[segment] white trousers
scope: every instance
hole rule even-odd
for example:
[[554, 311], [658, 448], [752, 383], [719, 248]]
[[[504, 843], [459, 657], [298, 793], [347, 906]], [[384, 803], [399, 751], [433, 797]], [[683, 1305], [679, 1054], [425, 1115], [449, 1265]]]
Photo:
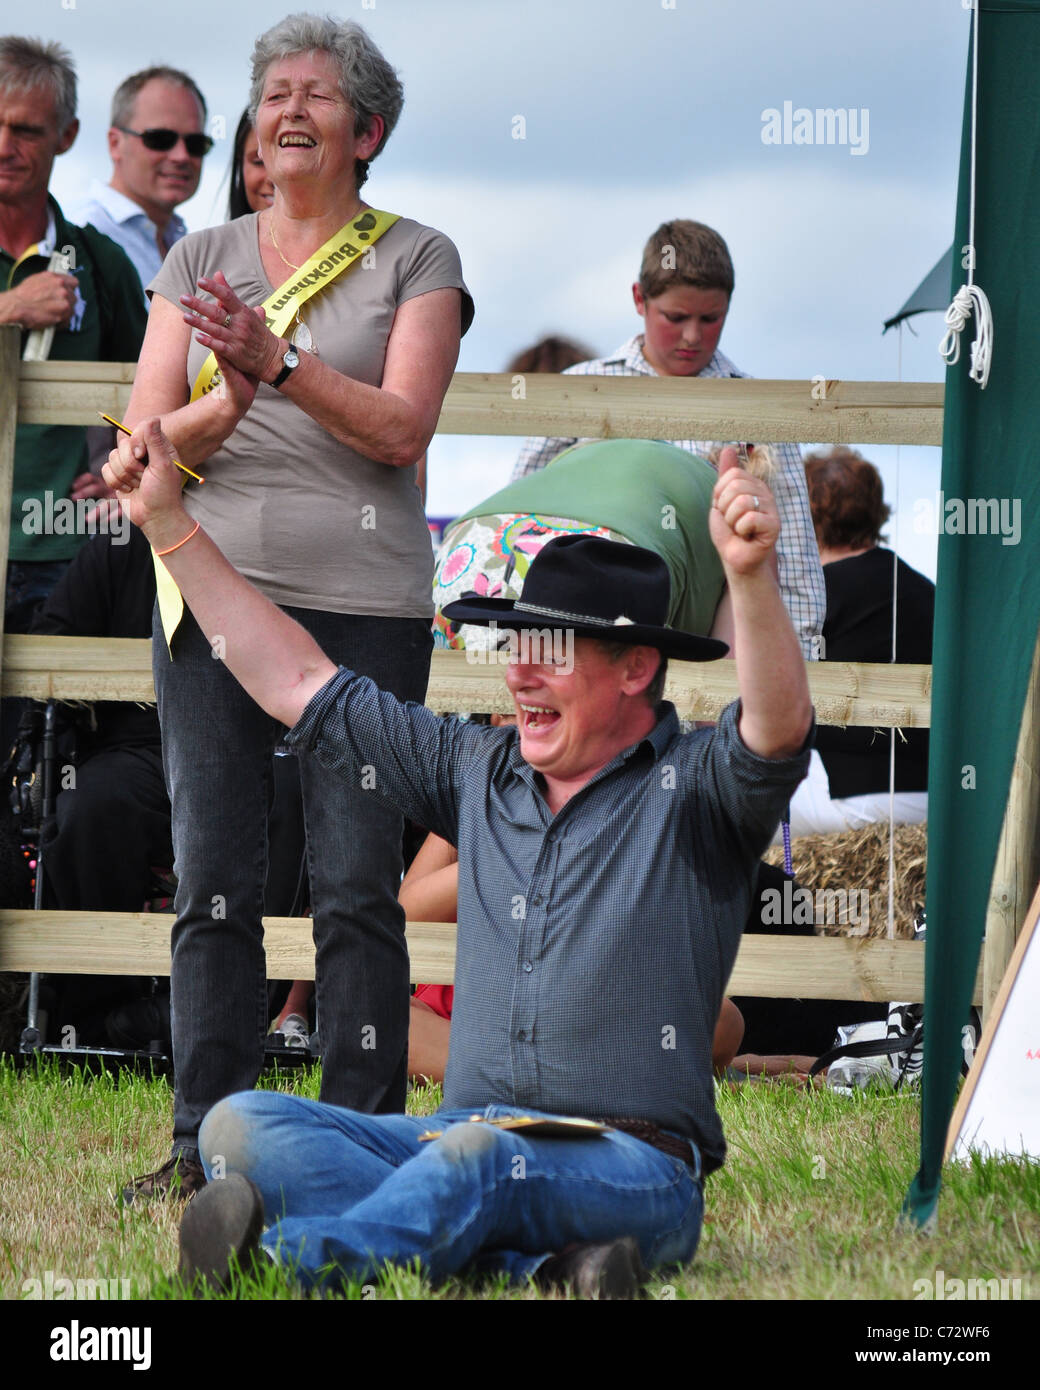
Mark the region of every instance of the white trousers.
[[[840, 799], [831, 799], [826, 769], [819, 752], [813, 749], [807, 777], [798, 787], [792, 799], [790, 816], [792, 836], [838, 832], [861, 829], [872, 823], [888, 821], [890, 812], [890, 794], [886, 791]], [[927, 792], [897, 792], [892, 800], [894, 824], [916, 824], [927, 821]], [[778, 828], [772, 844], [782, 844], [782, 831]]]

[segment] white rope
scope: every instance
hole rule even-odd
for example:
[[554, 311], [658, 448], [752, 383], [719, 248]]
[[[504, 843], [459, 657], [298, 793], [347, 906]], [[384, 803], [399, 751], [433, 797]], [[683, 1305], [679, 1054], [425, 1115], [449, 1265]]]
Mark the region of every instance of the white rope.
[[987, 296], [979, 286], [970, 283], [959, 289], [945, 315], [947, 330], [939, 346], [939, 353], [949, 365], [955, 364], [960, 358], [960, 335], [974, 311], [978, 326], [977, 335], [971, 344], [969, 377], [984, 389], [988, 381], [992, 359], [994, 333], [991, 308]]
[[974, 281], [975, 259], [975, 221], [979, 11], [978, 0], [973, 0], [973, 29], [972, 50], [973, 58], [970, 169], [968, 270], [967, 283], [958, 290], [945, 316], [947, 330], [939, 346], [939, 352], [948, 365], [954, 365], [960, 358], [960, 335], [974, 311], [977, 321], [977, 334], [971, 345], [969, 377], [984, 389], [988, 381], [992, 358], [994, 336], [992, 314], [987, 296]]

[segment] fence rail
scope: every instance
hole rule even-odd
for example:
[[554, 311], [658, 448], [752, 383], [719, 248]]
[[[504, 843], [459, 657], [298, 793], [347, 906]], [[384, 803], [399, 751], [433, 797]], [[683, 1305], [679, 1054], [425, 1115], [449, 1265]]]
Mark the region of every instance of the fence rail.
[[[792, 937], [762, 934], [745, 936], [726, 992], [746, 996], [850, 999], [880, 1002], [891, 1000], [920, 1001], [924, 996], [924, 950], [921, 942], [819, 937]], [[0, 971], [45, 971], [96, 974], [169, 975], [170, 966], [169, 935], [172, 916], [159, 913], [84, 913], [0, 910]], [[264, 918], [268, 977], [275, 979], [314, 979], [314, 953], [310, 919]], [[454, 976], [455, 924], [408, 922], [406, 933], [412, 982], [451, 984]], [[974, 995], [976, 1004], [983, 1000], [983, 972], [980, 964]]]
[[[555, 437], [752, 440], [765, 441], [941, 445], [944, 392], [942, 384], [830, 380], [700, 379], [654, 378], [456, 373], [447, 393], [437, 427], [438, 433], [472, 435], [547, 435]], [[18, 418], [25, 424], [97, 424], [99, 409], [122, 418], [129, 401], [135, 364], [47, 362], [21, 365], [18, 393]]]
[[[154, 702], [150, 641], [143, 639], [87, 638], [18, 635], [4, 638], [1, 686], [2, 695], [65, 701], [114, 700]], [[820, 724], [923, 727], [930, 725], [930, 666], [838, 663], [805, 663]], [[433, 653], [426, 705], [437, 712], [511, 713], [514, 706], [502, 679], [502, 668], [472, 660], [478, 654], [440, 650]], [[737, 694], [736, 674], [732, 662], [698, 663], [670, 662], [666, 693], [685, 719], [714, 719]]]

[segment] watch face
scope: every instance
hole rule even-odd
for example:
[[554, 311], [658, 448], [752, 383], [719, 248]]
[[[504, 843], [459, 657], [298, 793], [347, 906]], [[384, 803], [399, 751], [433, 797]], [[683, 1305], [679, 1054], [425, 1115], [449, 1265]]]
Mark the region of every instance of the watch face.
[[283, 366], [293, 369], [299, 365], [300, 359], [298, 351], [294, 346], [290, 345], [283, 357]]

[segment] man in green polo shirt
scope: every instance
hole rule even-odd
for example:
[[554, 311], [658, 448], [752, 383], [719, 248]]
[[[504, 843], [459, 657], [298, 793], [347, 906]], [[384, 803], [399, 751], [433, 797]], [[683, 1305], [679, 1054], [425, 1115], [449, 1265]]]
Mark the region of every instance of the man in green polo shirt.
[[[54, 159], [72, 146], [77, 134], [75, 72], [69, 52], [55, 43], [0, 36], [0, 325], [17, 324], [23, 328], [23, 346], [31, 330], [54, 328], [50, 360], [137, 361], [143, 339], [147, 315], [137, 272], [121, 248], [94, 230], [71, 226], [48, 191]], [[9, 632], [27, 632], [31, 618], [90, 532], [104, 524], [86, 519], [86, 506], [69, 506], [69, 500], [109, 495], [101, 481], [88, 475], [85, 427], [19, 424], [17, 429], [4, 628]], [[63, 250], [72, 265], [71, 275], [48, 270], [51, 253]]]

